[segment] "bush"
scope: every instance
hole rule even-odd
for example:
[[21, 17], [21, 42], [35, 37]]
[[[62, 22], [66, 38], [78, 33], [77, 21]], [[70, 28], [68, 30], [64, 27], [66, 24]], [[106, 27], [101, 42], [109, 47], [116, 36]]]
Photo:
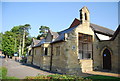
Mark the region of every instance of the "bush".
[[85, 79], [81, 77], [69, 75], [62, 75], [56, 74], [54, 75], [39, 75], [34, 77], [30, 76], [27, 76], [25, 79], [25, 81], [30, 81], [34, 80], [35, 81], [39, 81], [38, 79], [40, 79], [40, 81], [44, 80], [42, 81], [62, 81], [60, 80], [65, 81], [93, 81], [89, 79]]

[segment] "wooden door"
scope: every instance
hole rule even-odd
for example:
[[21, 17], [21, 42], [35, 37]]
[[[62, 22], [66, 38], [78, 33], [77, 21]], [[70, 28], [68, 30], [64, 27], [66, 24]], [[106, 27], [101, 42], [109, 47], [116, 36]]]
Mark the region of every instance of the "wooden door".
[[110, 70], [111, 70], [111, 55], [109, 50], [107, 49], [105, 49], [103, 53], [103, 69]]

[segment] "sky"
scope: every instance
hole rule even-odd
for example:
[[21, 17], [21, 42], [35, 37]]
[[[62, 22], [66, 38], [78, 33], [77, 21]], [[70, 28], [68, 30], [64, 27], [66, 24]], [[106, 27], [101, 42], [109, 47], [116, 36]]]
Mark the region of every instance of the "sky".
[[[31, 36], [37, 36], [39, 33], [39, 27], [42, 26], [49, 26], [52, 31], [57, 32], [65, 29], [69, 27], [74, 19], [77, 18], [79, 19], [80, 18], [80, 14], [79, 11], [82, 7], [87, 6], [90, 12], [90, 22], [98, 25], [106, 27], [113, 30], [117, 30], [116, 29], [118, 25], [118, 3], [116, 2], [2, 2], [2, 32], [9, 31], [12, 27], [20, 25], [29, 24], [31, 25], [31, 30], [29, 31]], [[0, 4], [1, 6], [1, 2]]]

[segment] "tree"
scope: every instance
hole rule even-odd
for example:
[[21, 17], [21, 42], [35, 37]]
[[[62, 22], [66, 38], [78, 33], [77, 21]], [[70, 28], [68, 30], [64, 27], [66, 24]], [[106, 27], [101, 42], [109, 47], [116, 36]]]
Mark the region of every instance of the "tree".
[[7, 31], [6, 30], [5, 34], [2, 35], [2, 49], [5, 55], [13, 56], [14, 52], [18, 51], [15, 49], [15, 41], [14, 37], [15, 39], [15, 34], [13, 32]]
[[24, 48], [30, 45], [32, 39], [33, 38], [29, 36], [29, 32], [28, 32], [30, 28], [30, 25], [29, 24], [25, 24], [25, 25], [14, 26], [10, 31], [6, 31], [4, 34], [0, 33], [0, 35], [2, 38], [2, 45], [3, 51], [5, 54], [6, 55], [13, 56], [14, 54], [15, 53], [19, 51], [20, 56], [21, 54], [22, 51], [22, 54], [26, 54], [23, 52], [27, 52], [26, 48], [24, 51]]
[[3, 33], [0, 33], [0, 50], [2, 50], [2, 37]]
[[[22, 30], [21, 29], [22, 25], [18, 25], [20, 26], [14, 26], [10, 31], [14, 33], [15, 35], [16, 47], [18, 51], [21, 47], [22, 37]], [[19, 54], [21, 54], [20, 52]]]
[[41, 26], [39, 29], [40, 36], [39, 34], [37, 37], [38, 40], [40, 37], [46, 37], [47, 33], [48, 33], [49, 27], [45, 26]]
[[23, 35], [22, 48], [22, 55], [25, 54], [24, 51], [25, 44], [25, 40], [26, 34], [27, 36], [30, 28], [30, 24], [26, 24], [22, 26], [21, 27], [22, 31], [23, 29]]
[[21, 54], [22, 52], [22, 42], [23, 30], [22, 29], [23, 25], [18, 25], [20, 26], [15, 26], [11, 29], [11, 33], [12, 31], [16, 36], [15, 35], [16, 40], [16, 44], [17, 44], [16, 48], [18, 49], [19, 56], [23, 55]]

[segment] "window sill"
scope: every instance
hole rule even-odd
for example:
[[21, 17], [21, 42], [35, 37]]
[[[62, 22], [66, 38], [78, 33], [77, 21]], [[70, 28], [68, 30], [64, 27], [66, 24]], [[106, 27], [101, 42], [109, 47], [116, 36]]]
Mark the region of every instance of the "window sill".
[[87, 58], [89, 59], [85, 58], [83, 59], [77, 59], [80, 60], [94, 60], [91, 58]]

